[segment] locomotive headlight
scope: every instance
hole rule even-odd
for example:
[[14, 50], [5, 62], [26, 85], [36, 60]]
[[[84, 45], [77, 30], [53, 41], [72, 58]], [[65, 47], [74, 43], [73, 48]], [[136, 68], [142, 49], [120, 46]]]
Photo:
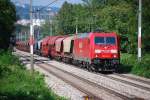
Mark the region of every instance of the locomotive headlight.
[[116, 56], [118, 55], [113, 55], [114, 58], [118, 57]]
[[95, 53], [101, 53], [101, 50], [97, 49], [96, 48]]
[[111, 53], [117, 53], [117, 50], [111, 50]]

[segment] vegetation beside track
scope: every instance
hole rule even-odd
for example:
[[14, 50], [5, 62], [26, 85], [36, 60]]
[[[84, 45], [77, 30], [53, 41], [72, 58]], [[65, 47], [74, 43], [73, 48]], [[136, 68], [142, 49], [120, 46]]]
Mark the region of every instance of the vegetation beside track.
[[29, 71], [25, 70], [25, 68], [20, 62], [18, 58], [14, 56], [9, 52], [0, 52], [0, 100], [65, 100], [65, 98], [57, 96], [56, 94], [47, 88], [45, 83], [44, 82], [43, 76], [36, 72], [33, 77]]
[[141, 76], [148, 78], [150, 78], [150, 54], [147, 54], [143, 55], [141, 62], [138, 62], [137, 57], [137, 55], [133, 54], [122, 53], [121, 56], [121, 64], [122, 66], [120, 67], [120, 71], [126, 73], [130, 73]]

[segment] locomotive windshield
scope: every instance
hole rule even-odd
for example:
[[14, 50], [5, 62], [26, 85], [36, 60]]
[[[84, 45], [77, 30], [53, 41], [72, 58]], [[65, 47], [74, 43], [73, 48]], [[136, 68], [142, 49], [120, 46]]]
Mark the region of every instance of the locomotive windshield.
[[116, 44], [115, 37], [95, 37], [95, 44]]

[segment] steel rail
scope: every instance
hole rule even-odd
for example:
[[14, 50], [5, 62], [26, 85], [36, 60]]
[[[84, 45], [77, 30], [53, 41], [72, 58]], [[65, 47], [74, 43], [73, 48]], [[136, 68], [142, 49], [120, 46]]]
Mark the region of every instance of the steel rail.
[[128, 76], [116, 73], [113, 74], [116, 75], [120, 77], [133, 80], [144, 83], [145, 84], [150, 85], [150, 81], [143, 80], [135, 77]]
[[100, 73], [98, 74], [111, 79], [114, 80], [127, 84], [131, 85], [132, 86], [136, 87], [143, 90], [150, 91], [150, 88], [137, 84], [131, 82], [121, 79], [115, 77], [109, 76], [105, 76], [107, 75], [101, 74]]
[[[122, 98], [124, 100], [130, 100], [135, 98], [131, 98], [121, 94], [112, 90], [97, 84], [86, 79], [80, 77], [67, 71], [61, 69], [56, 67], [56, 66], [49, 64], [48, 64], [44, 62], [41, 62], [48, 66], [50, 66], [65, 73], [67, 73], [67, 74], [72, 76], [78, 79], [80, 79], [80, 80], [85, 82], [91, 85], [92, 86], [96, 87], [100, 89], [104, 90], [109, 93], [112, 94], [116, 95], [118, 97]], [[39, 64], [38, 65], [39, 67]]]

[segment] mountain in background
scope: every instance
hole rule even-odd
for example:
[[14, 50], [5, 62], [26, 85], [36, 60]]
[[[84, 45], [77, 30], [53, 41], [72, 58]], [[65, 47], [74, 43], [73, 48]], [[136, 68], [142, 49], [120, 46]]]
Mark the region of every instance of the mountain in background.
[[[59, 9], [58, 7], [47, 7], [41, 10], [40, 9], [44, 7], [45, 6], [33, 6], [33, 12], [37, 12], [35, 13], [33, 13], [34, 18], [46, 19], [50, 17], [47, 16], [53, 16], [58, 13]], [[16, 6], [17, 15], [19, 18], [20, 19], [29, 19], [30, 18], [29, 15], [30, 5], [28, 4], [23, 5], [15, 4]], [[40, 10], [40, 12], [38, 11]]]

